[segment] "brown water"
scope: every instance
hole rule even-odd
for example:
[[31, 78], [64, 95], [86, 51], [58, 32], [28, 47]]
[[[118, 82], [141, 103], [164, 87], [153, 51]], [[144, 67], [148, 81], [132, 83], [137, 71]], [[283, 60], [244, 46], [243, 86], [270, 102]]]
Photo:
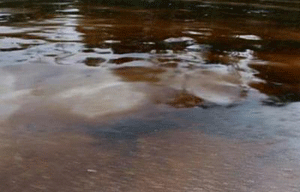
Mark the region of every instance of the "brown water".
[[300, 3], [296, 1], [196, 1], [114, 1], [67, 1], [63, 2], [45, 1], [0, 2], [0, 192], [69, 191], [178, 191], [182, 192], [219, 191], [265, 192], [300, 191], [300, 131], [299, 127], [300, 97], [300, 53]]

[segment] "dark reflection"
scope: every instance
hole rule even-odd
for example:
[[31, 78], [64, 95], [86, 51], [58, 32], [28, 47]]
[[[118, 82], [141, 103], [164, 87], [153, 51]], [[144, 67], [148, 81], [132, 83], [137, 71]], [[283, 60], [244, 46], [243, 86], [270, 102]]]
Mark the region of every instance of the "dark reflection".
[[[280, 40], [267, 40], [262, 43], [262, 46], [260, 50], [258, 50], [263, 52], [259, 55], [264, 55], [262, 54], [267, 53], [267, 55], [271, 53], [275, 53], [291, 55], [296, 55], [299, 53], [300, 49], [300, 43], [299, 39], [293, 39], [287, 40], [284, 39]], [[272, 57], [275, 59], [276, 59], [276, 57]], [[271, 59], [270, 57], [267, 59]], [[289, 39], [288, 37], [287, 39]]]
[[[270, 96], [271, 97], [266, 100], [262, 102], [267, 105], [281, 106], [287, 104], [291, 102], [300, 101], [300, 91], [299, 87], [300, 81], [299, 82], [300, 71], [299, 64], [298, 66], [299, 56], [294, 54], [293, 50], [288, 51], [283, 49], [282, 52], [276, 51], [259, 53], [258, 56], [263, 59], [270, 61], [265, 64], [254, 64], [248, 65], [259, 73], [254, 75], [260, 79], [265, 80], [264, 82], [251, 83], [251, 86]], [[279, 47], [274, 47], [274, 49], [281, 49], [279, 44]]]
[[139, 61], [143, 59], [138, 58], [124, 57], [121, 58], [117, 59], [112, 59], [108, 62], [116, 64], [122, 64], [134, 61]]
[[292, 85], [276, 83], [270, 83], [254, 83], [250, 84], [253, 88], [257, 89], [263, 93], [264, 93], [270, 96], [267, 100], [263, 100], [263, 104], [273, 106], [283, 106], [290, 103], [291, 102], [295, 102], [300, 101], [300, 92], [299, 85], [294, 86]]
[[[220, 3], [220, 6], [216, 3], [211, 3], [176, 1], [135, 1], [130, 3], [124, 7], [137, 5], [143, 8], [148, 8], [143, 10], [106, 7], [105, 5], [112, 6], [119, 2], [121, 6], [123, 1], [94, 1], [92, 2], [84, 1], [84, 13], [89, 20], [84, 21], [78, 30], [86, 34], [85, 42], [92, 47], [112, 47], [116, 53], [141, 52], [148, 52], [152, 50], [163, 50], [167, 49], [178, 50], [182, 50], [186, 48], [186, 41], [176, 42], [166, 42], [165, 40], [171, 37], [178, 37], [188, 36], [193, 38], [192, 42], [197, 42], [201, 44], [206, 44], [213, 45], [213, 50], [236, 50], [257, 49], [258, 42], [247, 39], [231, 38], [236, 35], [227, 27], [229, 26], [238, 30], [238, 28], [248, 30], [251, 25], [256, 28], [258, 33], [264, 33], [268, 31], [257, 28], [256, 26], [263, 22], [277, 22], [276, 18], [271, 14], [276, 11], [267, 11], [269, 5], [265, 5], [260, 8], [257, 4], [251, 8], [254, 10], [249, 10], [249, 4], [241, 3]], [[149, 9], [147, 2], [157, 4], [159, 9]], [[121, 42], [109, 45], [103, 42], [108, 39]], [[223, 19], [227, 17], [234, 17], [235, 23]], [[169, 5], [167, 8], [161, 7], [159, 3], [165, 3]], [[292, 23], [296, 17], [289, 17]], [[92, 24], [98, 22], [98, 27]], [[181, 21], [185, 25], [178, 25]]]
[[98, 58], [88, 57], [84, 60], [84, 62], [87, 66], [96, 67], [98, 66], [105, 61], [106, 61], [106, 60], [102, 58]]
[[[288, 63], [279, 63], [275, 64], [271, 63], [270, 64], [264, 65], [259, 64], [255, 65], [255, 64], [250, 65], [250, 67], [258, 71], [260, 72], [256, 75], [256, 76], [267, 81], [268, 82], [276, 84], [285, 84], [296, 85], [300, 83], [299, 75], [300, 73], [300, 67], [296, 65], [291, 65]], [[287, 57], [289, 56], [284, 56]]]
[[166, 0], [162, 1], [158, 0], [133, 0], [135, 1], [115, 0], [110, 1], [102, 0], [91, 0], [89, 1], [83, 1], [83, 3], [90, 5], [95, 5], [99, 4], [111, 6], [131, 7], [148, 8], [172, 9], [187, 10], [189, 11], [189, 14], [181, 14], [184, 13], [179, 11], [173, 16], [176, 18], [183, 18], [183, 17], [195, 19], [196, 18], [206, 17], [223, 18], [245, 17], [249, 17], [264, 18], [273, 19], [283, 21], [290, 23], [299, 22], [299, 18], [296, 17], [299, 16], [299, 3], [296, 1], [287, 1], [287, 2], [271, 0], [272, 1], [258, 1], [254, 0], [248, 1], [201, 1], [182, 1]]
[[159, 68], [153, 69], [154, 68], [138, 67], [123, 67], [114, 70], [115, 74], [122, 77], [125, 80], [123, 81], [142, 82], [158, 82], [159, 80], [160, 79], [156, 76], [164, 72], [164, 69]]
[[17, 1], [19, 0], [15, 0], [11, 1], [4, 1], [0, 2], [0, 6], [4, 11], [5, 15], [1, 17], [3, 21], [11, 23], [25, 22], [35, 20], [39, 20], [53, 17], [58, 11], [62, 9], [66, 9], [74, 1], [63, 1], [65, 2], [57, 1], [53, 0], [53, 1], [49, 0], [45, 1], [33, 0], [25, 0]]

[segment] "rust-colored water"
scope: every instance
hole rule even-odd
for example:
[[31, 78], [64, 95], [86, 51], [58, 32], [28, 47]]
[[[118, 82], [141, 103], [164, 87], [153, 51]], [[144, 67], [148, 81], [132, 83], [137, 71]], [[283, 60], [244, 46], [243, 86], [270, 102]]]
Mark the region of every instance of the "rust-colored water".
[[65, 191], [123, 191], [173, 191], [207, 191], [276, 192], [300, 190], [300, 141], [299, 116], [300, 106], [299, 71], [300, 31], [299, 2], [295, 1], [155, 1], [89, 1], [24, 1], [18, 2], [0, 1], [0, 192]]

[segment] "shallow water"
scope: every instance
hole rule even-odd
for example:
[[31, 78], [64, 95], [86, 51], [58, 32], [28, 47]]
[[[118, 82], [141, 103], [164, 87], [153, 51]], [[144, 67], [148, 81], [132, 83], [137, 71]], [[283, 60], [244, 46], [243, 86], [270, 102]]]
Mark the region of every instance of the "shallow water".
[[188, 191], [300, 191], [300, 130], [298, 126], [300, 119], [298, 115], [300, 108], [299, 70], [300, 32], [300, 4], [296, 1], [270, 1], [256, 2], [226, 1], [121, 1], [68, 1], [64, 2], [48, 1], [23, 1], [16, 3], [9, 1], [0, 1], [0, 191]]

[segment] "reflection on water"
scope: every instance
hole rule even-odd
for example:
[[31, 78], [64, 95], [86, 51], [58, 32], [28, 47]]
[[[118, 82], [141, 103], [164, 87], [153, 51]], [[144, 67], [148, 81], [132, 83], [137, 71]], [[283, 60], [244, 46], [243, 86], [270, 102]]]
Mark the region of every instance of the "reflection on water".
[[300, 191], [300, 167], [298, 119], [300, 94], [299, 86], [300, 16], [300, 3], [296, 1], [157, 1], [100, 1], [15, 1], [0, 1], [0, 184], [5, 191], [198, 191]]

